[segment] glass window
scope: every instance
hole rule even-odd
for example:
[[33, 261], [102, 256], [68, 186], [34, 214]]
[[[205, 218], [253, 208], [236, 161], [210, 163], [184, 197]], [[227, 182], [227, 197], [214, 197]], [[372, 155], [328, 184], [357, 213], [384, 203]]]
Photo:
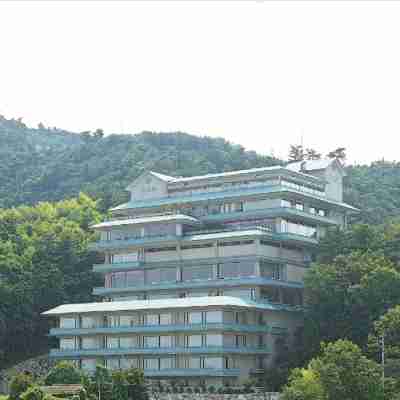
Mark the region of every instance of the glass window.
[[85, 317], [81, 317], [81, 328], [95, 328], [97, 324], [96, 325], [96, 321], [94, 317], [90, 317], [86, 316]]
[[159, 359], [157, 358], [145, 358], [144, 361], [144, 369], [148, 369], [157, 370], [159, 369]]
[[285, 207], [290, 208], [291, 206], [291, 202], [286, 200], [281, 200], [281, 207]]
[[246, 336], [244, 335], [236, 335], [236, 346], [239, 347], [245, 347], [246, 345]]
[[154, 348], [159, 347], [159, 337], [157, 336], [144, 336], [144, 347], [147, 348]]
[[106, 316], [107, 322], [107, 327], [118, 327], [119, 325], [119, 316], [110, 315], [112, 316]]
[[310, 206], [309, 211], [311, 214], [316, 214], [316, 208], [312, 207], [311, 208]]
[[90, 371], [94, 371], [96, 368], [97, 360], [95, 359], [82, 359], [81, 362], [81, 367], [83, 370]]
[[160, 317], [160, 325], [168, 325], [172, 324], [172, 315], [167, 313], [163, 314], [160, 314], [159, 319]]
[[301, 203], [296, 203], [295, 206], [296, 209], [302, 211], [304, 210], [304, 205]]
[[67, 329], [75, 328], [76, 326], [75, 318], [60, 317], [60, 328], [69, 328]]
[[126, 349], [138, 347], [138, 337], [134, 336], [130, 336], [128, 337], [121, 337], [120, 340], [120, 348], [124, 348]]
[[162, 283], [171, 282], [176, 282], [176, 268], [162, 268], [160, 274]]
[[187, 359], [188, 363], [188, 368], [195, 369], [200, 369], [201, 367], [201, 361], [200, 357], [191, 357]]
[[206, 314], [206, 319], [207, 323], [222, 323], [223, 321], [223, 312], [221, 311], [207, 311]]
[[139, 286], [144, 284], [144, 271], [136, 270], [138, 271], [130, 271], [126, 272], [126, 284], [128, 287], [131, 286]]
[[164, 348], [167, 347], [172, 347], [172, 336], [160, 336], [160, 347]]
[[169, 358], [160, 358], [160, 368], [161, 370], [166, 369], [170, 369], [175, 368], [175, 358], [171, 357], [167, 357]]
[[119, 338], [117, 337], [106, 337], [107, 348], [119, 348]]
[[202, 313], [200, 312], [190, 312], [188, 316], [188, 320], [189, 324], [201, 324], [202, 322]]
[[160, 283], [161, 279], [160, 269], [153, 269], [151, 270], [147, 270], [146, 273], [146, 283], [149, 284], [155, 284]]
[[202, 345], [202, 336], [200, 335], [191, 335], [187, 337], [188, 339], [188, 347], [201, 347]]
[[81, 348], [84, 349], [97, 349], [99, 348], [98, 341], [93, 337], [83, 337], [81, 340]]
[[215, 369], [222, 369], [223, 367], [223, 358], [221, 357], [205, 357], [204, 360], [204, 368]]
[[326, 214], [325, 210], [321, 209], [320, 210], [319, 208], [318, 213], [320, 216], [325, 216]]
[[120, 368], [122, 369], [139, 368], [139, 360], [134, 358], [123, 358], [121, 359], [120, 360]]
[[112, 257], [112, 263], [119, 263], [136, 262], [138, 259], [138, 253], [123, 253], [119, 254], [114, 254]]
[[159, 323], [159, 315], [157, 314], [147, 314], [145, 317], [146, 325], [158, 325]]
[[201, 280], [208, 280], [213, 278], [213, 265], [199, 265], [201, 266], [184, 267], [182, 270], [182, 280], [184, 281]]
[[228, 263], [220, 264], [220, 272], [224, 278], [230, 279], [239, 278], [245, 276], [255, 276], [255, 263], [251, 261], [243, 261], [241, 262], [232, 262]]
[[106, 366], [107, 368], [112, 370], [119, 369], [120, 366], [119, 363], [120, 360], [117, 358], [109, 358], [111, 359], [106, 359]]
[[223, 346], [223, 335], [221, 334], [207, 334], [206, 336], [206, 340], [207, 346]]
[[60, 349], [65, 350], [71, 350], [75, 349], [75, 338], [61, 338], [60, 341]]
[[126, 286], [126, 282], [125, 277], [126, 279], [126, 273], [124, 272], [114, 272], [116, 273], [112, 273], [112, 287], [115, 288], [121, 288]]
[[139, 325], [139, 317], [136, 313], [135, 315], [127, 316], [122, 316], [122, 315], [118, 318], [120, 318], [120, 326], [123, 327], [129, 327], [137, 325]]

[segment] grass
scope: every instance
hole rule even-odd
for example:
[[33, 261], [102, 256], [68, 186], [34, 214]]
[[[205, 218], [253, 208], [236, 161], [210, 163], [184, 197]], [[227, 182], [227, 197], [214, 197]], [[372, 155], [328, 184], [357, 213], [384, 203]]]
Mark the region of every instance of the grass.
[[4, 395], [0, 395], [0, 400], [8, 400], [8, 396]]

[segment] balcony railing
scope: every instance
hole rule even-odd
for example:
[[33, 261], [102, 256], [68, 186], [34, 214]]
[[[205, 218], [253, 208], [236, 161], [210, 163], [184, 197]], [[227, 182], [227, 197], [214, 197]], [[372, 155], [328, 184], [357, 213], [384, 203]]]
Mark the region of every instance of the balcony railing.
[[215, 346], [209, 346], [205, 347], [174, 347], [162, 348], [158, 347], [146, 348], [106, 348], [78, 349], [54, 349], [50, 350], [50, 357], [61, 358], [72, 358], [88, 356], [125, 355], [163, 355], [186, 354], [267, 354], [271, 351], [265, 346], [261, 347], [247, 347]]
[[140, 284], [135, 286], [115, 287], [111, 288], [101, 287], [96, 287], [92, 290], [94, 295], [106, 295], [115, 293], [134, 292], [175, 289], [204, 288], [235, 287], [249, 285], [260, 285], [273, 286], [288, 287], [303, 288], [303, 283], [299, 282], [292, 282], [261, 277], [241, 277], [239, 278], [190, 281], [186, 281], [154, 284]]
[[89, 328], [52, 328], [50, 331], [50, 336], [81, 336], [98, 334], [102, 334], [106, 335], [110, 334], [141, 333], [153, 333], [166, 332], [170, 333], [189, 332], [219, 331], [230, 332], [257, 333], [267, 333], [271, 330], [268, 325], [249, 325], [226, 323], [208, 323], [206, 324], [192, 324], [188, 325], [178, 324], [152, 325], [120, 326], [115, 326], [113, 327], [100, 325]]

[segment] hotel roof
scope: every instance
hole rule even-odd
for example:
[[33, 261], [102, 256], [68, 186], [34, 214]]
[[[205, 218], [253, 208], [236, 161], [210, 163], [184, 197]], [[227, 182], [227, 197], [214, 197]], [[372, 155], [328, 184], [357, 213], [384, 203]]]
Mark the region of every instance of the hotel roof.
[[[257, 303], [252, 301], [234, 297], [222, 296], [209, 296], [207, 297], [199, 297], [172, 299], [152, 300], [124, 301], [98, 302], [74, 304], [67, 304], [59, 306], [42, 313], [42, 315], [47, 315], [52, 316], [73, 314], [80, 313], [112, 312], [135, 311], [186, 308], [209, 307], [241, 307], [255, 309], [278, 311], [287, 309], [287, 306], [281, 306], [268, 303]], [[295, 306], [292, 310], [296, 310]]]
[[107, 221], [90, 226], [94, 229], [110, 228], [108, 227], [131, 225], [138, 225], [152, 223], [157, 223], [162, 222], [166, 223], [170, 222], [188, 224], [186, 225], [191, 225], [202, 224], [199, 220], [193, 217], [182, 214], [173, 214], [169, 215], [163, 215], [144, 217], [125, 219], [121, 220]]

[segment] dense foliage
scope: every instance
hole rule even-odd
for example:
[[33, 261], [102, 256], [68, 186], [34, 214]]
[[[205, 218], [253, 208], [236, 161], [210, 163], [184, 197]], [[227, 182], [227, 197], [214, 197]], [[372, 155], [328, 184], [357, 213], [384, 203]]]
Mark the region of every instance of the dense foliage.
[[[377, 400], [384, 399], [383, 392], [383, 388], [381, 384], [381, 370], [378, 364], [364, 356], [361, 350], [357, 345], [345, 340], [339, 340], [339, 341], [322, 346], [322, 351], [319, 356], [311, 360], [307, 367], [303, 369], [297, 369], [293, 371], [288, 384], [283, 392], [283, 400], [335, 400], [339, 399], [348, 400]], [[389, 395], [387, 399], [392, 398]]]
[[8, 207], [20, 204], [32, 204], [38, 201], [51, 201], [74, 197], [80, 192], [84, 192], [97, 199], [103, 199], [105, 208], [125, 200], [124, 188], [145, 169], [153, 169], [167, 174], [182, 175], [194, 175], [247, 168], [275, 165], [280, 161], [271, 157], [258, 155], [252, 151], [245, 151], [242, 146], [233, 145], [221, 138], [197, 137], [182, 133], [173, 133], [157, 134], [146, 132], [136, 135], [112, 135], [105, 137], [101, 134], [84, 132], [78, 135], [57, 130], [39, 129], [28, 129], [19, 121], [9, 121], [0, 117], [0, 158], [2, 162], [0, 173], [0, 207]]
[[96, 261], [96, 255], [88, 251], [87, 244], [94, 239], [93, 233], [88, 230], [89, 224], [100, 220], [100, 215], [95, 202], [85, 195], [80, 195], [77, 199], [64, 201], [57, 203], [41, 203], [34, 207], [25, 206], [13, 209], [0, 210], [0, 333], [0, 359], [2, 366], [8, 361], [36, 353], [42, 348], [47, 349], [47, 338], [48, 324], [46, 319], [40, 316], [41, 312], [65, 302], [91, 301], [91, 288], [99, 283], [98, 279], [91, 271], [91, 267]]

